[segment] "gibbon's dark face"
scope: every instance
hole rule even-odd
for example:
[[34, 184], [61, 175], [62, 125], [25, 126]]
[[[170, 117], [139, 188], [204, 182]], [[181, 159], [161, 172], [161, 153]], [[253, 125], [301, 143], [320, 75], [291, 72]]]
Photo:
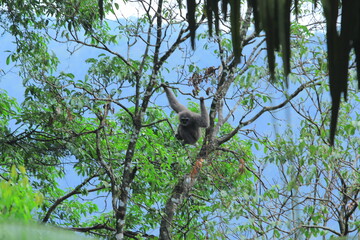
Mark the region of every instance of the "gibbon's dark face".
[[181, 125], [183, 126], [187, 126], [191, 125], [193, 121], [192, 118], [191, 114], [188, 112], [183, 112], [179, 114], [179, 120]]
[[190, 119], [186, 117], [182, 117], [180, 120], [180, 124], [184, 126], [186, 126], [190, 123], [189, 122]]

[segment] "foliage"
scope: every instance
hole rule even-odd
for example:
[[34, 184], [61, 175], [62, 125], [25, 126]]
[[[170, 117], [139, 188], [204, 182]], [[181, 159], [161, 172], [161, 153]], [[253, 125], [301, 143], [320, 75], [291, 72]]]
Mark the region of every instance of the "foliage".
[[[213, 22], [218, 35], [220, 22], [226, 22], [230, 14], [229, 20], [234, 56], [234, 62], [240, 62], [242, 50], [242, 41], [241, 28], [242, 18], [240, 14], [240, 9], [245, 5], [250, 5], [253, 11], [254, 17], [254, 23], [257, 34], [264, 30], [266, 39], [268, 63], [271, 76], [274, 80], [275, 64], [275, 52], [281, 52], [283, 63], [284, 73], [286, 77], [291, 71], [290, 67], [291, 47], [290, 39], [291, 35], [291, 15], [294, 11], [297, 20], [301, 7], [299, 7], [301, 1], [297, 0], [270, 1], [254, 0], [243, 1], [223, 0], [211, 0], [203, 1], [187, 0], [188, 21], [191, 34], [192, 47], [194, 48], [195, 35], [196, 29], [196, 11], [198, 7], [204, 5], [204, 18], [207, 18], [209, 31], [211, 36]], [[360, 81], [360, 65], [359, 61], [360, 57], [360, 31], [357, 30], [360, 25], [360, 3], [337, 0], [325, 0], [321, 1], [322, 13], [325, 17], [326, 27], [326, 34], [328, 51], [327, 58], [329, 73], [329, 79], [330, 91], [332, 98], [332, 110], [330, 128], [330, 136], [331, 144], [334, 145], [335, 134], [336, 130], [342, 93], [347, 100], [348, 76], [347, 74], [350, 63], [350, 52], [354, 50], [356, 57], [355, 62], [357, 70], [358, 81]], [[312, 2], [314, 10], [319, 5], [318, 0], [306, 1], [307, 2]], [[356, 27], [349, 27], [352, 25]]]
[[3, 179], [0, 183], [0, 196], [1, 222], [7, 219], [16, 219], [26, 221], [30, 220], [32, 217], [32, 211], [37, 208], [42, 204], [43, 200], [43, 194], [34, 192], [30, 184], [29, 180], [26, 176], [25, 168], [21, 166], [17, 169], [13, 164], [9, 173], [2, 175]]
[[[104, 1], [105, 20], [101, 21], [96, 6], [98, 1], [64, 1], [46, 2], [28, 1], [26, 6], [14, 1], [2, 2], [3, 12], [1, 25], [6, 33], [3, 37], [14, 42], [13, 50], [10, 45], [6, 62], [11, 69], [16, 69], [18, 75], [12, 81], [21, 80], [25, 98], [18, 103], [5, 92], [1, 92], [0, 178], [18, 194], [8, 195], [5, 211], [9, 214], [9, 198], [21, 201], [19, 193], [34, 204], [26, 213], [26, 218], [105, 239], [145, 239], [149, 238], [172, 239], [206, 239], [281, 238], [349, 236], [356, 235], [359, 221], [357, 200], [358, 164], [357, 156], [358, 116], [354, 111], [358, 98], [351, 88], [352, 101], [344, 105], [335, 149], [330, 148], [326, 128], [330, 109], [329, 98], [324, 93], [327, 89], [323, 36], [314, 33], [309, 26], [294, 23], [292, 41], [294, 47], [288, 89], [284, 81], [272, 82], [268, 71], [264, 64], [265, 39], [254, 31], [250, 9], [245, 11], [244, 22], [241, 26], [243, 63], [237, 65], [233, 60], [232, 42], [227, 26], [220, 27], [218, 37], [208, 38], [208, 31], [201, 32], [197, 52], [193, 52], [188, 42], [191, 36], [184, 13], [172, 2], [160, 1], [156, 4], [144, 1], [138, 4], [139, 17], [126, 17], [126, 8]], [[184, 145], [175, 138], [178, 121], [176, 114], [170, 111], [160, 86], [163, 82], [172, 87], [182, 103], [195, 112], [199, 109], [199, 97], [204, 96], [210, 119], [210, 127], [203, 131], [201, 139], [194, 146]], [[15, 176], [11, 166], [24, 166], [28, 172]], [[24, 218], [25, 206], [10, 211], [18, 218]], [[294, 128], [283, 124], [293, 114]], [[39, 206], [33, 201], [38, 194], [44, 198]], [[275, 77], [282, 77], [280, 68], [276, 68]], [[201, 19], [195, 25], [200, 30], [203, 23]], [[350, 77], [355, 75], [350, 68]], [[2, 77], [12, 76], [9, 72]]]

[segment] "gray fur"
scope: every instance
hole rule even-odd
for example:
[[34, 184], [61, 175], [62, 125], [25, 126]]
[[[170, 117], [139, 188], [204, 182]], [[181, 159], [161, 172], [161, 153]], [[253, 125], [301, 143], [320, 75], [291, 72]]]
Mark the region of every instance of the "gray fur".
[[176, 136], [179, 140], [181, 140], [186, 144], [194, 144], [197, 142], [201, 135], [200, 127], [205, 128], [209, 127], [209, 117], [204, 103], [204, 99], [200, 97], [200, 104], [201, 114], [195, 113], [190, 111], [183, 105], [179, 103], [171, 91], [164, 85], [163, 86], [168, 99], [170, 105], [173, 110], [178, 113], [179, 119], [179, 124]]

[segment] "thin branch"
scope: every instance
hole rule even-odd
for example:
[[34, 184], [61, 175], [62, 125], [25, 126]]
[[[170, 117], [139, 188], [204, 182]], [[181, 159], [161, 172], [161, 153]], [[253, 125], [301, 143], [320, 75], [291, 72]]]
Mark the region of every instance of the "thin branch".
[[326, 230], [335, 234], [339, 236], [340, 236], [342, 235], [338, 232], [330, 228], [324, 226], [318, 225], [303, 225], [300, 227], [304, 228], [308, 228], [321, 229]]
[[75, 42], [82, 45], [99, 49], [104, 50], [116, 56], [122, 60], [128, 67], [132, 69], [135, 75], [138, 75], [138, 72], [131, 63], [132, 62], [127, 61], [122, 55], [114, 51], [113, 51], [104, 43], [98, 38], [95, 36], [91, 36], [103, 46], [100, 46], [96, 44], [90, 44], [83, 41], [81, 41], [74, 37], [74, 39], [69, 39], [70, 42]]
[[58, 198], [54, 203], [48, 210], [45, 216], [42, 221], [44, 223], [46, 223], [49, 219], [51, 214], [56, 208], [59, 205], [64, 201], [74, 195], [78, 194], [80, 189], [84, 186], [92, 179], [100, 175], [95, 175], [86, 179], [80, 184], [73, 189], [74, 190], [70, 192], [62, 197]]
[[165, 121], [167, 121], [169, 124], [170, 126], [170, 123], [168, 119], [160, 119], [162, 120], [158, 120], [158, 121], [147, 124], [141, 125], [141, 127], [149, 127]]
[[104, 229], [106, 230], [115, 231], [115, 229], [110, 227], [105, 224], [98, 224], [93, 226], [87, 227], [71, 227], [70, 229], [74, 231], [81, 232], [88, 232], [94, 230]]
[[275, 106], [272, 106], [264, 107], [252, 118], [244, 122], [243, 123], [241, 119], [239, 122], [239, 125], [231, 132], [223, 137], [219, 139], [219, 143], [221, 144], [229, 140], [243, 127], [248, 125], [252, 123], [265, 113], [271, 111], [273, 111], [279, 109], [283, 107], [299, 94], [301, 92], [305, 89], [312, 86], [319, 85], [321, 84], [319, 83], [315, 83], [315, 81], [311, 81], [306, 83], [305, 83], [295, 90], [292, 94], [288, 96], [286, 100], [279, 104]]

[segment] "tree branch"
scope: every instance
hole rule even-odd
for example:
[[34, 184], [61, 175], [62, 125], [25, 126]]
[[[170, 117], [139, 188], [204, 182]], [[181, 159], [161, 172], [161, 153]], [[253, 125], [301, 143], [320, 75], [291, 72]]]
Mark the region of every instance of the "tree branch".
[[178, 207], [184, 200], [188, 196], [190, 191], [195, 184], [203, 163], [204, 159], [202, 158], [198, 158], [195, 163], [190, 173], [185, 174], [181, 180], [177, 184], [174, 188], [173, 192], [172, 192], [171, 196], [166, 203], [160, 226], [160, 235], [159, 239], [163, 240], [167, 240], [172, 239], [171, 235], [171, 225], [176, 211]]
[[243, 123], [241, 119], [239, 122], [239, 125], [231, 132], [223, 137], [219, 139], [219, 145], [229, 140], [243, 127], [248, 125], [252, 123], [265, 113], [271, 111], [273, 111], [279, 109], [283, 107], [299, 94], [301, 92], [305, 89], [313, 86], [321, 84], [319, 83], [315, 83], [315, 81], [311, 81], [301, 85], [300, 87], [295, 90], [292, 94], [288, 96], [286, 100], [279, 104], [275, 106], [273, 106], [263, 107], [255, 116], [248, 120], [244, 122]]
[[[71, 227], [70, 229], [77, 232], [89, 232], [95, 230], [103, 230], [101, 229], [112, 231], [110, 232], [115, 232], [115, 229], [105, 224], [98, 224], [93, 226], [87, 227]], [[145, 233], [129, 231], [125, 231], [124, 234], [127, 237], [135, 239], [138, 239], [137, 236], [147, 238], [156, 238], [156, 236], [147, 234]]]
[[78, 194], [80, 189], [84, 186], [92, 179], [98, 176], [97, 174], [86, 179], [82, 183], [77, 186], [70, 192], [62, 197], [58, 198], [54, 203], [48, 210], [45, 216], [42, 221], [44, 223], [46, 223], [49, 219], [51, 214], [56, 208], [59, 205], [64, 201], [74, 195]]
[[326, 230], [335, 234], [339, 236], [340, 236], [342, 235], [338, 232], [330, 228], [324, 226], [318, 225], [303, 225], [300, 227], [305, 228], [310, 228], [321, 229]]

